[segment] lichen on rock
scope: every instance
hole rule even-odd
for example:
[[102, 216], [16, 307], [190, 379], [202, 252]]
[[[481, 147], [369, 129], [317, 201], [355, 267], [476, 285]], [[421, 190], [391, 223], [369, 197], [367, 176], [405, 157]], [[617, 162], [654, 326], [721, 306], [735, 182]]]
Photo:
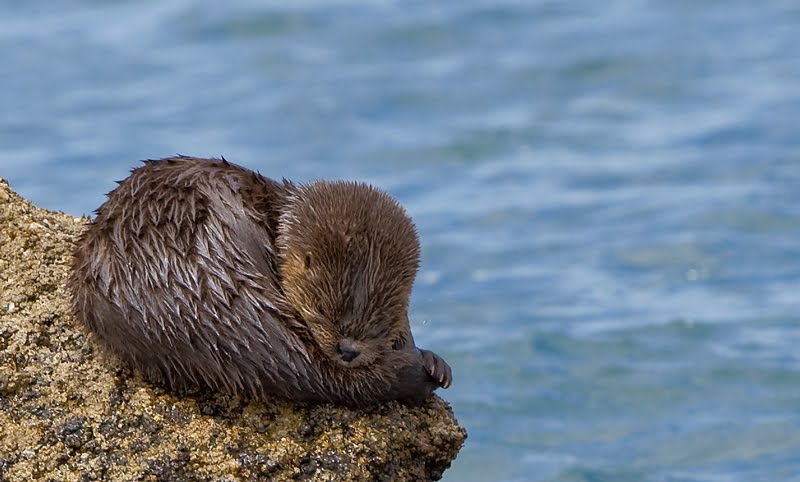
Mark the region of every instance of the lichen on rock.
[[69, 296], [65, 286], [73, 245], [88, 220], [38, 208], [19, 196], [0, 177], [0, 480], [437, 480], [449, 466], [466, 438], [466, 431], [458, 425], [448, 404], [435, 395], [421, 407], [408, 407], [394, 402], [363, 411], [329, 405], [302, 407], [279, 401], [264, 403], [218, 393], [200, 392], [177, 394], [147, 383], [100, 349], [69, 314]]

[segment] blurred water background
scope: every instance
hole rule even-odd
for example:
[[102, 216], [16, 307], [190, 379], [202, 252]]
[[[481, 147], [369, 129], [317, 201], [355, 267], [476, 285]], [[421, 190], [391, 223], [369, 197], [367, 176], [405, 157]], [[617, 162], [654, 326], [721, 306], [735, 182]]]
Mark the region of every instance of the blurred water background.
[[77, 215], [90, 213], [138, 160], [176, 154], [225, 157], [270, 176], [304, 180], [322, 177], [367, 180], [390, 191], [408, 208], [420, 231], [425, 256], [413, 297], [412, 325], [418, 344], [437, 351], [453, 365], [455, 384], [442, 393], [471, 435], [445, 479], [451, 481], [799, 481], [800, 473], [800, 4], [794, 0], [730, 0], [488, 1], [124, 1], [66, 0], [46, 3], [0, 1], [0, 175], [36, 204]]

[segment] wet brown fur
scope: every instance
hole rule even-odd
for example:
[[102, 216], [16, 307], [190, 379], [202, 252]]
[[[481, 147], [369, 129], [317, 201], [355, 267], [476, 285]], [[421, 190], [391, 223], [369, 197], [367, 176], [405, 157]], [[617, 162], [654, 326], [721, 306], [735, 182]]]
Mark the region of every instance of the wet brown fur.
[[[386, 193], [361, 183], [319, 181], [299, 186], [286, 180], [278, 182], [223, 160], [180, 157], [146, 162], [111, 192], [77, 245], [70, 282], [75, 316], [107, 347], [129, 365], [176, 389], [201, 385], [260, 398], [275, 396], [303, 402], [329, 402], [363, 405], [395, 399], [420, 402], [437, 387], [451, 384], [450, 367], [436, 354], [415, 347], [407, 316], [409, 296], [419, 263], [419, 246], [414, 226], [400, 205]], [[349, 346], [361, 354], [351, 361], [344, 359], [338, 347]]]

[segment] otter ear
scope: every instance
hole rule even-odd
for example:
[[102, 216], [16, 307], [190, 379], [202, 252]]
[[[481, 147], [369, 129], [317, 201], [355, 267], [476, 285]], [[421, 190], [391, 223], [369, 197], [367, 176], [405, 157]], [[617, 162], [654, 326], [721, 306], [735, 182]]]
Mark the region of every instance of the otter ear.
[[308, 270], [311, 266], [312, 262], [312, 255], [310, 251], [307, 251], [304, 256], [304, 268]]

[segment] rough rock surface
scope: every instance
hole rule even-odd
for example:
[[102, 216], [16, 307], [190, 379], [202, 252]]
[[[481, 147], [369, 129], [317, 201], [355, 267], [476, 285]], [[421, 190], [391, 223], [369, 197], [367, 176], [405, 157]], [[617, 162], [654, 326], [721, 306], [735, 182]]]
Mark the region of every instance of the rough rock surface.
[[149, 384], [120, 365], [113, 356], [103, 353], [68, 313], [68, 295], [65, 285], [73, 243], [87, 220], [41, 209], [20, 197], [0, 177], [0, 480], [436, 480], [449, 466], [466, 438], [466, 431], [458, 425], [448, 404], [435, 395], [418, 409], [391, 403], [369, 410], [352, 410], [336, 406], [298, 407], [283, 402], [261, 403], [213, 393], [174, 394]]

